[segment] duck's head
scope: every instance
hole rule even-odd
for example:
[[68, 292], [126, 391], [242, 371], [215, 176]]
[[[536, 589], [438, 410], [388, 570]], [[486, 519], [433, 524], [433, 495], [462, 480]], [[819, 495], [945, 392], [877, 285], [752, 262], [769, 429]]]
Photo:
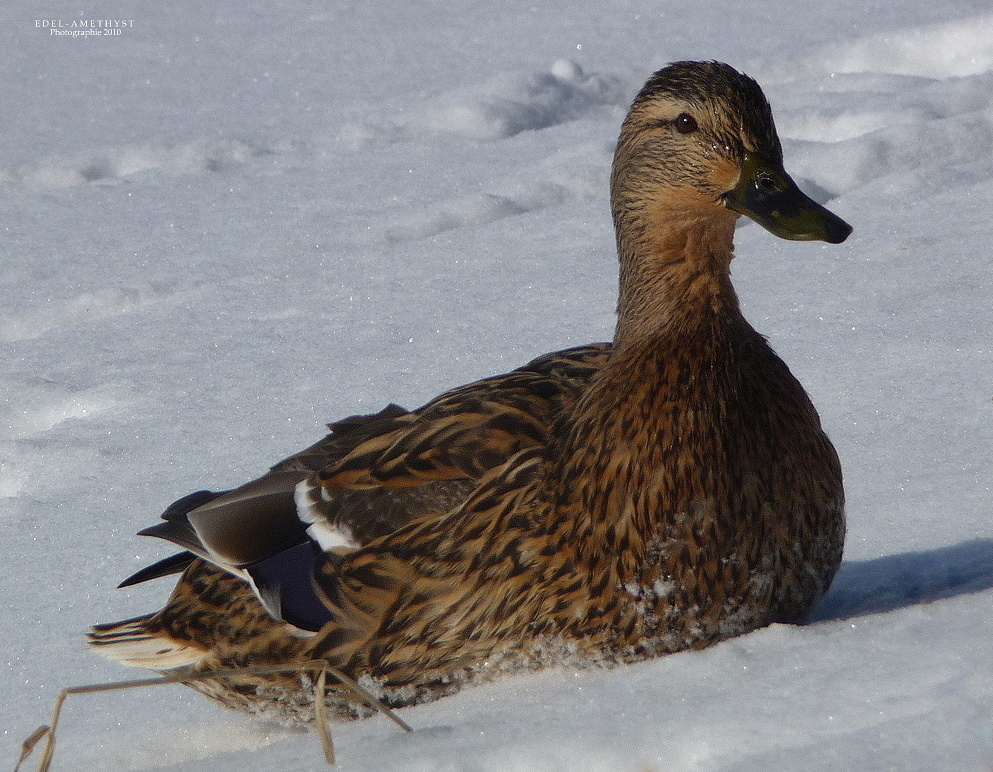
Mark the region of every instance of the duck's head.
[[783, 168], [782, 150], [768, 102], [757, 82], [720, 62], [676, 62], [656, 72], [638, 94], [624, 122], [615, 157], [611, 188], [615, 218], [650, 216], [656, 209], [671, 219], [676, 212], [692, 219], [736, 219], [738, 213], [749, 217], [779, 237], [794, 240], [820, 240], [832, 243], [842, 243], [852, 231], [848, 224], [801, 192]]

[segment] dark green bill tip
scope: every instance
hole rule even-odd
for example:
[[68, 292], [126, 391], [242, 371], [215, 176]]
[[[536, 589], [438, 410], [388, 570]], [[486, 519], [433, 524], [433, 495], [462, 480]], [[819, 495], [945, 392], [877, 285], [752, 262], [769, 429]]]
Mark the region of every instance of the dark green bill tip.
[[852, 228], [843, 220], [804, 194], [779, 164], [770, 162], [753, 153], [746, 152], [738, 184], [723, 197], [727, 206], [757, 222], [778, 237], [790, 240], [818, 240], [830, 243], [841, 243], [850, 235]]

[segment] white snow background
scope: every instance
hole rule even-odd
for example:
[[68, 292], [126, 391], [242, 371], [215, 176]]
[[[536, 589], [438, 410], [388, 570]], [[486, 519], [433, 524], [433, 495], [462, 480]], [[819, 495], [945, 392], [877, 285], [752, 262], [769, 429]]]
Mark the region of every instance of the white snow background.
[[[606, 184], [611, 151], [626, 105], [651, 71], [672, 60], [718, 58], [756, 76], [773, 102], [791, 173], [857, 230], [843, 246], [781, 242], [751, 222], [739, 228], [734, 278], [749, 320], [767, 336], [809, 390], [843, 459], [850, 502], [846, 561], [809, 627], [774, 626], [706, 650], [607, 671], [556, 670], [508, 678], [404, 713], [410, 736], [381, 718], [334, 727], [342, 771], [571, 772], [942, 770], [991, 772], [993, 756], [993, 23], [988, 0], [747, 0], [701, 3], [667, 0], [408, 2], [110, 1], [87, 7], [58, 0], [3, 3], [0, 93], [0, 526], [2, 533], [0, 644], [0, 767], [12, 767], [22, 740], [45, 720], [60, 687], [144, 676], [87, 652], [81, 635], [88, 625], [159, 609], [172, 587], [168, 579], [118, 592], [117, 581], [168, 553], [168, 546], [132, 535], [181, 494], [239, 484], [322, 436], [324, 422], [395, 401], [414, 408], [445, 388], [518, 366], [542, 352], [611, 337], [616, 269]], [[323, 764], [315, 737], [226, 711], [181, 686], [70, 698], [65, 710], [56, 770], [320, 770]], [[133, 19], [116, 37], [56, 37], [39, 20]]]

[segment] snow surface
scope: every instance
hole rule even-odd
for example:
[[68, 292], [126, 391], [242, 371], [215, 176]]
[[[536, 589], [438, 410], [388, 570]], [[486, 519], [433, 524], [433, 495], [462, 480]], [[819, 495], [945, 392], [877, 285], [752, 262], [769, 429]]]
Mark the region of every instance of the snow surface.
[[[606, 179], [613, 141], [627, 103], [652, 69], [677, 58], [721, 58], [760, 79], [774, 104], [790, 168], [804, 186], [857, 228], [844, 246], [783, 243], [749, 222], [739, 229], [734, 277], [750, 320], [771, 339], [811, 393], [846, 467], [850, 524], [845, 565], [810, 627], [770, 627], [713, 648], [608, 671], [553, 670], [499, 681], [402, 714], [417, 732], [406, 736], [380, 717], [334, 728], [343, 771], [479, 772], [993, 770], [993, 266], [993, 18], [987, 0], [685, 3], [674, 0], [437, 3], [110, 1], [91, 11], [57, 0], [3, 3], [0, 150], [0, 357], [0, 515], [4, 531], [0, 764], [12, 766], [22, 740], [45, 719], [60, 687], [140, 676], [91, 654], [81, 644], [85, 626], [157, 609], [171, 589], [168, 581], [116, 592], [116, 581], [166, 553], [160, 544], [132, 537], [179, 494], [238, 484], [321, 436], [324, 421], [396, 401], [414, 407], [445, 388], [517, 366], [541, 352], [610, 337], [616, 277]], [[224, 711], [180, 686], [72, 698], [66, 706], [56, 770], [317, 770], [323, 765], [314, 737]], [[118, 37], [54, 37], [35, 20], [133, 19]]]

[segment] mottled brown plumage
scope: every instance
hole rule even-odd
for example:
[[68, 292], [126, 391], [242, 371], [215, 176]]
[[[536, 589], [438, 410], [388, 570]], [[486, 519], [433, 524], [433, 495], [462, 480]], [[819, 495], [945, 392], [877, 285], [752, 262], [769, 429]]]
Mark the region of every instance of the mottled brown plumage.
[[[629, 661], [715, 642], [775, 621], [801, 621], [826, 590], [840, 562], [844, 533], [842, 481], [838, 459], [804, 390], [762, 337], [743, 318], [729, 277], [734, 222], [742, 212], [783, 238], [843, 241], [850, 228], [799, 192], [784, 171], [771, 112], [757, 84], [721, 63], [676, 63], [654, 74], [637, 97], [621, 131], [610, 185], [622, 274], [615, 341], [545, 356], [519, 370], [448, 392], [415, 412], [398, 409], [338, 423], [327, 440], [276, 466], [270, 476], [226, 495], [200, 494], [174, 508], [158, 531], [222, 567], [191, 557], [173, 599], [157, 614], [93, 629], [91, 643], [115, 658], [154, 669], [194, 669], [325, 659], [375, 690], [390, 705], [406, 705], [451, 693], [469, 680], [554, 662], [587, 664]], [[196, 686], [229, 707], [307, 719], [313, 712], [306, 676], [248, 676]], [[298, 592], [266, 567], [302, 554], [313, 582]], [[264, 516], [287, 525], [269, 545], [255, 531], [242, 542], [235, 526]], [[329, 698], [340, 716], [363, 714], [344, 691]], [[323, 545], [317, 551], [293, 519], [298, 511]], [[270, 612], [265, 611], [248, 583], [233, 574], [253, 580]], [[315, 599], [292, 606], [311, 591]]]

